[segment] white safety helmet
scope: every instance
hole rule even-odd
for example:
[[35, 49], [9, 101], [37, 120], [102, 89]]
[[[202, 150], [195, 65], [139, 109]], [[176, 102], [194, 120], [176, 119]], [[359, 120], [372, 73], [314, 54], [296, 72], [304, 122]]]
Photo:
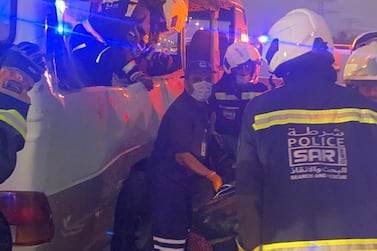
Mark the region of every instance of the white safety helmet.
[[377, 80], [377, 41], [374, 41], [366, 45], [358, 48], [350, 55], [344, 68], [343, 78], [346, 83], [350, 81], [367, 80]]
[[166, 0], [166, 1], [163, 6], [163, 9], [165, 16], [167, 28], [168, 31], [175, 30], [173, 31], [180, 32], [185, 26], [186, 21], [188, 14], [188, 8], [184, 0]]
[[237, 67], [250, 61], [255, 64], [255, 69], [253, 74], [251, 78], [251, 82], [255, 83], [258, 81], [258, 77], [260, 70], [261, 60], [261, 56], [259, 52], [255, 47], [250, 44], [245, 42], [237, 41], [228, 47], [225, 53], [223, 66], [224, 70], [227, 74], [231, 74], [232, 70]]
[[373, 41], [377, 41], [377, 31], [371, 31], [360, 34], [356, 37], [353, 42], [351, 48], [352, 51], [354, 51], [360, 47], [364, 46], [368, 44]]
[[313, 50], [313, 44], [316, 38], [321, 38], [327, 45], [329, 52], [333, 52], [333, 41], [331, 32], [323, 17], [308, 9], [296, 9], [289, 12], [274, 24], [269, 31], [269, 41], [263, 46], [263, 57], [269, 65], [271, 73], [273, 72], [282, 64], [309, 52]]
[[0, 72], [0, 92], [4, 93], [26, 103], [30, 103], [30, 99], [27, 93], [34, 85], [36, 83], [40, 81], [46, 69], [46, 64], [44, 54], [41, 50], [38, 45], [28, 42], [22, 42], [11, 47], [7, 52], [7, 54], [3, 60]]

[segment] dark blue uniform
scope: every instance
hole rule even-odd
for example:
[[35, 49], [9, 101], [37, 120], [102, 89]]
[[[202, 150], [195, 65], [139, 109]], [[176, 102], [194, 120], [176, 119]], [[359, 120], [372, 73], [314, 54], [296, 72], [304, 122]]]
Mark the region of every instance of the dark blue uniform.
[[242, 115], [247, 102], [267, 90], [266, 86], [261, 83], [255, 84], [235, 84], [231, 75], [225, 74], [213, 88], [212, 94], [209, 100], [211, 112], [215, 112], [216, 116], [215, 131], [221, 135], [222, 135], [224, 145], [224, 149], [226, 152], [235, 154], [239, 135], [240, 132]]
[[[139, 66], [141, 59], [147, 55], [142, 53], [143, 47], [140, 43], [137, 46], [126, 41], [103, 37], [94, 29], [88, 21], [81, 24], [76, 25], [72, 33], [70, 40], [70, 47], [75, 67], [80, 70], [80, 78], [82, 86], [112, 86], [113, 73], [122, 80], [122, 84], [129, 85], [141, 81], [145, 86], [149, 90], [153, 88], [153, 82], [141, 70]], [[118, 25], [113, 30], [120, 30], [125, 29], [124, 33], [132, 28]], [[161, 62], [154, 60], [154, 66]], [[129, 26], [135, 23], [131, 22]]]
[[224, 75], [216, 85], [214, 85], [212, 93], [213, 93], [209, 101], [211, 106], [211, 110], [216, 112], [216, 120], [215, 129], [217, 133], [231, 135], [238, 137], [240, 132], [242, 115], [247, 102], [267, 90], [266, 86], [260, 83], [256, 84], [235, 84], [230, 75]]
[[[146, 18], [146, 13], [138, 13], [139, 18], [134, 17], [137, 1], [120, 0], [122, 1], [102, 1], [101, 7], [101, 12], [90, 16], [88, 20], [76, 25], [73, 30], [70, 40], [70, 46], [76, 65], [81, 71], [80, 77], [84, 86], [93, 86], [100, 85], [111, 86], [113, 73], [117, 74], [119, 78], [132, 78], [132, 75], [138, 71], [136, 64], [133, 60], [135, 57], [130, 55], [126, 56], [125, 50], [129, 51], [138, 45], [143, 41], [139, 41], [145, 34], [138, 36], [136, 26], [140, 25], [140, 21]], [[130, 61], [131, 64], [124, 68]]]
[[263, 250], [307, 250], [316, 249], [331, 250], [366, 250], [377, 250], [377, 170], [376, 166], [377, 160], [377, 106], [353, 90], [338, 86], [330, 82], [318, 81], [308, 78], [305, 83], [293, 82], [254, 99], [246, 107], [241, 131], [237, 170], [237, 196], [247, 197], [246, 204], [239, 207], [241, 220], [240, 238], [251, 246], [263, 244]]
[[112, 86], [112, 75], [113, 73], [121, 70], [122, 64], [124, 62], [119, 62], [122, 58], [121, 49], [107, 44], [101, 41], [86, 30], [82, 24], [77, 24], [73, 31], [70, 40], [70, 45], [76, 66], [81, 69], [80, 76], [84, 86], [94, 86], [99, 85], [108, 86]]
[[154, 233], [154, 241], [155, 247], [175, 248], [177, 250], [183, 250], [190, 225], [191, 202], [194, 195], [197, 194], [198, 184], [204, 179], [210, 188], [210, 183], [202, 177], [195, 174], [185, 166], [181, 166], [175, 159], [175, 154], [188, 152], [192, 154], [205, 165], [206, 155], [206, 134], [209, 120], [207, 103], [199, 103], [184, 91], [174, 102], [168, 109], [163, 118], [160, 126], [156, 143], [151, 158], [151, 191]]

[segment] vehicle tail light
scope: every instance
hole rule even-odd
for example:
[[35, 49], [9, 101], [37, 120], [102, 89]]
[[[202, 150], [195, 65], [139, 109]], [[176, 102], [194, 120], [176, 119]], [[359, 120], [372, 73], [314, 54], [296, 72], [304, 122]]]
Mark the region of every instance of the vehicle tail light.
[[51, 241], [54, 234], [54, 228], [51, 210], [46, 196], [44, 193], [36, 192], [23, 192], [9, 191], [11, 192], [0, 191], [0, 210], [7, 219], [12, 231], [14, 245], [26, 246], [35, 245]]

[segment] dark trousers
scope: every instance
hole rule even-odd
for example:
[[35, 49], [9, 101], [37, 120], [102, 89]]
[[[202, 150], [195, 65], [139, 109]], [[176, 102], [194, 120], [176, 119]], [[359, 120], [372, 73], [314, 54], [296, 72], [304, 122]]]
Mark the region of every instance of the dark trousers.
[[87, 33], [83, 25], [79, 24], [74, 28], [73, 33], [70, 39], [71, 53], [73, 59], [74, 65], [80, 73], [80, 78], [83, 86], [111, 86], [112, 76], [116, 62], [122, 55], [115, 55], [114, 48], [108, 46], [96, 40], [91, 34]]
[[192, 212], [206, 203], [210, 199], [213, 194], [211, 184], [203, 177], [194, 174], [190, 176], [179, 179], [174, 179], [170, 178], [166, 175], [160, 173], [153, 176], [150, 183], [150, 193], [152, 213], [152, 229], [154, 240], [154, 244], [155, 250], [159, 250], [158, 247], [172, 248], [178, 250], [183, 250], [185, 243], [191, 224], [191, 218]]
[[9, 225], [6, 219], [0, 211], [0, 251], [11, 251], [12, 247], [12, 239], [10, 230]]

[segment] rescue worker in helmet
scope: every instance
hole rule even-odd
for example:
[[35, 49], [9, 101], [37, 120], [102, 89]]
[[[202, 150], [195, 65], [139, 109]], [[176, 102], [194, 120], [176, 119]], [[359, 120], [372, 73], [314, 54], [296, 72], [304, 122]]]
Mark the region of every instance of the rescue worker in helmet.
[[242, 124], [237, 158], [236, 181], [236, 197], [239, 220], [238, 250], [311, 250], [315, 249], [328, 250], [377, 250], [376, 226], [377, 203], [375, 199], [377, 191], [377, 174], [376, 170], [377, 156], [375, 152], [377, 145], [377, 105], [353, 90], [336, 84], [336, 72], [332, 65], [334, 61], [332, 53], [333, 42], [331, 33], [323, 17], [308, 9], [296, 9], [289, 12], [275, 23], [269, 30], [270, 41], [264, 46], [263, 57], [268, 62], [270, 71], [284, 79], [284, 85], [255, 98], [246, 106]]
[[103, 0], [99, 6], [99, 12], [90, 16], [89, 19], [75, 26], [70, 39], [70, 47], [77, 66], [81, 70], [80, 74], [84, 86], [89, 86], [104, 85], [111, 86], [112, 82], [113, 74], [115, 74], [129, 84], [141, 81], [149, 91], [153, 86], [153, 82], [144, 72], [140, 71], [135, 60], [141, 55], [148, 41], [149, 25], [150, 15], [144, 6], [138, 5], [138, 1], [125, 0], [111, 1]]
[[377, 102], [377, 31], [372, 33], [364, 33], [364, 36], [368, 34], [369, 39], [363, 39], [362, 43], [360, 40], [360, 36], [354, 41], [355, 48], [346, 63], [343, 73], [344, 84], [350, 87], [354, 88], [358, 91], [363, 95], [375, 102]]
[[[166, 31], [166, 22], [164, 14], [163, 6], [167, 0], [142, 0], [138, 1], [126, 0], [102, 0], [97, 14], [92, 14], [89, 19], [75, 26], [70, 41], [70, 45], [72, 54], [78, 63], [78, 67], [83, 70], [82, 77], [83, 85], [87, 86], [104, 85], [112, 85], [112, 80], [114, 76], [118, 80], [120, 79], [126, 86], [141, 81], [148, 90], [153, 89], [153, 82], [150, 77], [146, 74], [146, 70], [139, 67], [140, 62], [145, 54], [145, 50], [150, 46], [149, 40], [150, 36], [154, 38], [161, 32]], [[156, 59], [166, 59], [161, 56]]]
[[[30, 103], [30, 99], [27, 93], [41, 78], [46, 68], [44, 56], [37, 45], [27, 42], [22, 42], [13, 46], [8, 50], [4, 52], [4, 56], [1, 63], [0, 74], [0, 183], [2, 183], [13, 173], [16, 163], [16, 155], [24, 146], [26, 134], [26, 118]], [[12, 241], [9, 227], [5, 218], [0, 214], [0, 250], [11, 250]]]
[[235, 156], [241, 124], [242, 115], [247, 102], [267, 90], [266, 86], [258, 81], [258, 76], [260, 69], [261, 61], [261, 57], [257, 49], [248, 43], [239, 41], [230, 45], [226, 50], [223, 62], [224, 74], [217, 84], [213, 88], [212, 94], [209, 100], [212, 112], [211, 125], [211, 131], [218, 143], [222, 146], [224, 151]]

